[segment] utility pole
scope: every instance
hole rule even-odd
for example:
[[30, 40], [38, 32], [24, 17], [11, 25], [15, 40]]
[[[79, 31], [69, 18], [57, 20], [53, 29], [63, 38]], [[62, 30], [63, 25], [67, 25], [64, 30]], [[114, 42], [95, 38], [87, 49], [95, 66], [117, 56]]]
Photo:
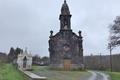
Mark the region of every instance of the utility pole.
[[110, 54], [110, 69], [112, 73], [112, 49], [113, 49], [111, 44], [109, 42], [109, 46]]
[[100, 57], [99, 66], [101, 70], [102, 68], [102, 56], [100, 52]]

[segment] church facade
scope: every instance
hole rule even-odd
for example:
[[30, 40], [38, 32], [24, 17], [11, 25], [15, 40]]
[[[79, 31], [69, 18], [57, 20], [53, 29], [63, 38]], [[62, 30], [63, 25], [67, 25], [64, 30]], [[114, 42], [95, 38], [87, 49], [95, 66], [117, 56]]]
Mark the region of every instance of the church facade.
[[[82, 44], [83, 40], [82, 41], [81, 31], [78, 32], [79, 35], [76, 34], [72, 31], [71, 26], [71, 18], [72, 14], [71, 16], [68, 5], [66, 1], [67, 0], [65, 0], [63, 4], [61, 9], [61, 13], [59, 17], [60, 23], [60, 28], [59, 32], [54, 35], [53, 36], [53, 31], [50, 31], [49, 47], [50, 61], [50, 67], [53, 68], [63, 68], [66, 66], [64, 65], [70, 66], [68, 67], [71, 69], [78, 69], [83, 67], [83, 48]], [[67, 63], [66, 65], [65, 63], [66, 60], [67, 62]]]

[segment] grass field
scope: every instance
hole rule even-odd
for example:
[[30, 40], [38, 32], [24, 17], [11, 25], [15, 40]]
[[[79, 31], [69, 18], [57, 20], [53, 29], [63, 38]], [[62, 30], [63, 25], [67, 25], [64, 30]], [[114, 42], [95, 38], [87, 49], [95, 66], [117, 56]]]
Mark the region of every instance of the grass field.
[[[86, 76], [86, 78], [89, 77], [90, 75], [88, 72], [84, 71], [60, 71], [56, 70], [55, 72], [55, 70], [51, 70], [46, 66], [33, 66], [33, 72], [41, 76], [44, 76], [48, 78], [47, 80], [83, 80], [84, 77], [84, 79], [85, 80], [88, 80], [86, 79], [85, 78]], [[25, 76], [16, 69], [15, 68], [12, 64], [0, 64], [0, 80], [26, 80]], [[112, 79], [110, 80], [120, 80], [120, 72], [108, 72], [106, 73], [110, 75]]]
[[24, 76], [18, 71], [17, 71], [13, 65], [11, 64], [0, 64], [0, 80], [25, 80]]
[[[56, 70], [58, 71], [48, 69], [48, 67], [42, 66], [33, 66], [33, 72], [41, 76], [44, 76], [48, 78], [48, 80], [84, 80], [82, 79], [83, 77], [88, 76], [89, 78], [90, 74], [88, 72], [84, 71], [60, 71]], [[86, 78], [84, 78], [84, 79], [85, 79]]]
[[106, 72], [111, 76], [112, 80], [120, 80], [120, 72]]

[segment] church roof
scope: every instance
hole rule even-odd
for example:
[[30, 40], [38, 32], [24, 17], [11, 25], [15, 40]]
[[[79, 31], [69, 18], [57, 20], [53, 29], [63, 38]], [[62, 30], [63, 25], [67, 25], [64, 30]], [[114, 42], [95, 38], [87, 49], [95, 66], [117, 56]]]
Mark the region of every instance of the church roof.
[[70, 15], [70, 13], [68, 5], [66, 1], [67, 0], [64, 0], [64, 2], [61, 9], [61, 14], [64, 15]]

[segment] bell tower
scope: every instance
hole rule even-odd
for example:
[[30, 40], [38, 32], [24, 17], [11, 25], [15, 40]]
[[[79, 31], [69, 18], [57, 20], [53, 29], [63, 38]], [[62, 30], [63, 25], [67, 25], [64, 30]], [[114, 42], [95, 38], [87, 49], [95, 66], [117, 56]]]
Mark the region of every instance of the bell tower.
[[61, 9], [61, 13], [59, 18], [60, 22], [60, 31], [63, 30], [71, 30], [71, 16], [68, 5], [67, 4], [66, 0], [64, 0], [64, 2]]

